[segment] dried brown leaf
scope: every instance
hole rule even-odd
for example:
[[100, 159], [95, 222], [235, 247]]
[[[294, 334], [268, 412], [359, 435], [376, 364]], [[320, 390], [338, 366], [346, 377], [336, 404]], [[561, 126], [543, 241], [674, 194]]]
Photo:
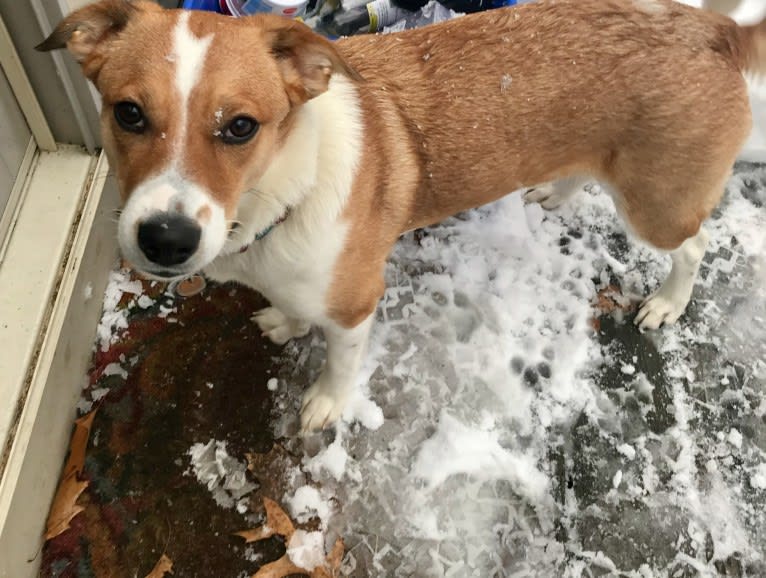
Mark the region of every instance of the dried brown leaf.
[[266, 525], [259, 528], [234, 533], [234, 535], [244, 538], [247, 544], [269, 538], [275, 534], [270, 527]]
[[175, 287], [176, 294], [182, 297], [192, 297], [202, 292], [206, 287], [206, 283], [205, 278], [201, 275], [197, 274], [180, 281]]
[[327, 556], [325, 566], [318, 567], [309, 573], [310, 578], [333, 578], [337, 577], [345, 551], [345, 546], [343, 540], [339, 538], [334, 545], [332, 550]]
[[70, 443], [70, 451], [64, 469], [63, 477], [65, 478], [74, 471], [79, 473], [83, 471], [87, 445], [96, 410], [95, 410], [75, 420], [75, 428]]
[[79, 497], [88, 486], [88, 482], [79, 480], [84, 466], [86, 449], [95, 413], [95, 410], [75, 420], [75, 430], [72, 435], [68, 457], [63, 470], [62, 478], [53, 500], [46, 525], [45, 539], [49, 540], [69, 529], [69, 522], [84, 509], [76, 504]]
[[279, 505], [274, 501], [267, 498], [263, 498], [266, 514], [266, 525], [256, 529], [238, 532], [235, 535], [242, 537], [249, 543], [271, 537], [275, 535], [281, 535], [288, 541], [295, 532], [295, 528], [289, 517]]
[[598, 292], [595, 305], [597, 309], [604, 313], [611, 313], [619, 309], [625, 311], [631, 310], [633, 306], [630, 302], [623, 297], [620, 287], [615, 285], [609, 285]]
[[331, 571], [335, 572], [339, 569], [342, 562], [345, 551], [345, 545], [342, 539], [338, 538], [332, 550], [327, 557], [327, 565]]
[[78, 471], [72, 471], [69, 475], [62, 480], [58, 488], [52, 504], [46, 526], [45, 540], [49, 540], [59, 535], [69, 528], [69, 522], [78, 514], [84, 510], [84, 508], [76, 504], [77, 500], [88, 485], [88, 481], [78, 481]]
[[[294, 574], [305, 574], [312, 578], [333, 578], [337, 575], [345, 550], [343, 540], [339, 538], [336, 542], [331, 552], [327, 555], [325, 564], [309, 571], [294, 564], [286, 553], [282, 558], [265, 565], [251, 578], [282, 578]], [[277, 535], [284, 536], [288, 544], [295, 531], [295, 527], [289, 517], [277, 503], [265, 497], [264, 502], [267, 520], [264, 526], [251, 530], [239, 532], [235, 534], [245, 539], [247, 544]]]
[[149, 574], [144, 578], [163, 578], [168, 573], [173, 574], [173, 561], [166, 555], [164, 553], [155, 566]]
[[293, 574], [307, 574], [307, 571], [297, 566], [286, 555], [281, 558], [271, 563], [262, 566], [251, 578], [284, 578]]

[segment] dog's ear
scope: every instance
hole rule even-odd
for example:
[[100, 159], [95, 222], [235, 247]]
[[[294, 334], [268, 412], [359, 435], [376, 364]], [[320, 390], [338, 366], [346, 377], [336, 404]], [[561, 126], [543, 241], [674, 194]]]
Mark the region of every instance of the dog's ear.
[[136, 3], [131, 0], [101, 0], [75, 11], [62, 20], [48, 38], [35, 48], [40, 51], [49, 51], [63, 48], [67, 48], [82, 66], [86, 75], [92, 77], [96, 75], [103, 59], [97, 57], [101, 46], [116, 34], [123, 30], [138, 9], [146, 6], [145, 2]]
[[332, 42], [316, 33], [303, 23], [278, 16], [263, 15], [262, 21], [265, 25], [267, 37], [271, 51], [277, 60], [283, 77], [288, 95], [293, 105], [299, 105], [327, 91], [330, 78], [333, 74], [342, 74], [350, 78], [361, 81], [361, 77], [342, 57]]

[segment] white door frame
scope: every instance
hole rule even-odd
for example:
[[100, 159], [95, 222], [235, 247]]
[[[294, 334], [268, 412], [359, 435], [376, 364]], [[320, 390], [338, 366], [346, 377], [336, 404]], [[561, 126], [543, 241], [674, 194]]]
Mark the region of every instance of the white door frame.
[[82, 384], [88, 367], [102, 305], [102, 295], [117, 256], [116, 229], [113, 214], [119, 195], [104, 155], [98, 151], [98, 99], [90, 84], [82, 77], [75, 62], [63, 53], [39, 54], [31, 49], [53, 30], [50, 24], [71, 10], [68, 0], [0, 0], [0, 61], [32, 134], [12, 195], [13, 206], [0, 219], [0, 230], [10, 232], [0, 238], [0, 369], [0, 525], [0, 578], [28, 578], [38, 575], [45, 522], [66, 452]]

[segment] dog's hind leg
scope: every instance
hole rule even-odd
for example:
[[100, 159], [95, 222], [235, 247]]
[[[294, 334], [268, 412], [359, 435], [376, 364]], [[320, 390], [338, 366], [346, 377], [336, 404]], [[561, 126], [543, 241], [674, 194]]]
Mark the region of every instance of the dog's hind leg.
[[681, 177], [673, 183], [673, 179], [647, 176], [633, 181], [634, 188], [629, 190], [627, 196], [611, 190], [618, 210], [628, 223], [632, 232], [655, 248], [669, 253], [672, 261], [671, 272], [658, 290], [643, 301], [634, 322], [643, 330], [650, 330], [674, 323], [683, 314], [691, 297], [696, 276], [708, 244], [709, 236], [702, 225], [719, 201], [724, 188], [724, 179], [720, 177], [713, 179], [697, 179], [692, 183], [678, 184]]
[[305, 336], [310, 331], [311, 325], [304, 321], [290, 318], [275, 307], [269, 307], [256, 312], [250, 319], [257, 324], [265, 336], [278, 345], [282, 345], [291, 339]]
[[697, 273], [708, 243], [709, 235], [701, 225], [696, 235], [688, 238], [675, 250], [671, 252], [672, 266], [671, 272], [661, 286], [659, 290], [644, 300], [640, 307], [634, 322], [642, 329], [655, 329], [664, 324], [672, 324], [683, 314], [690, 299]]
[[523, 195], [523, 198], [526, 203], [539, 203], [545, 209], [553, 209], [561, 205], [582, 190], [583, 186], [589, 182], [588, 178], [580, 176], [574, 176], [541, 184], [531, 188], [527, 189]]

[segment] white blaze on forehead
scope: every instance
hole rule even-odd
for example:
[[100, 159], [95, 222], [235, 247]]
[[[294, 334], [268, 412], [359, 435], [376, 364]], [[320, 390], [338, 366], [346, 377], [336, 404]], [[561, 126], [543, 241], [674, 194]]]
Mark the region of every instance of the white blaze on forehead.
[[[210, 191], [192, 180], [184, 170], [185, 143], [188, 139], [188, 124], [194, 116], [189, 109], [191, 97], [200, 81], [205, 65], [207, 55], [213, 39], [213, 34], [202, 37], [195, 36], [189, 26], [191, 13], [185, 10], [179, 17], [174, 29], [172, 50], [164, 58], [175, 67], [175, 102], [180, 112], [177, 126], [173, 127], [173, 153], [166, 166], [157, 174], [138, 185], [131, 193], [119, 220], [119, 242], [125, 257], [140, 270], [150, 272], [157, 269], [139, 247], [137, 239], [138, 226], [155, 215], [169, 212], [182, 214], [196, 221], [201, 211], [205, 210], [207, 216], [204, 223], [200, 223], [202, 232], [199, 247], [188, 261], [177, 267], [164, 270], [163, 275], [175, 275], [182, 276], [202, 268], [212, 261], [220, 252], [227, 238], [227, 227], [225, 209], [211, 197]], [[159, 137], [164, 139], [167, 135], [163, 132]]]
[[174, 31], [174, 38], [172, 59], [176, 66], [175, 82], [180, 98], [181, 122], [176, 149], [179, 155], [181, 151], [186, 134], [186, 125], [189, 117], [188, 110], [190, 96], [200, 77], [204, 66], [207, 53], [213, 39], [213, 34], [201, 38], [194, 35], [189, 27], [190, 12], [186, 11], [181, 14]]
[[212, 41], [212, 35], [201, 38], [195, 36], [189, 28], [190, 12], [182, 12], [174, 32], [174, 60], [176, 64], [176, 85], [184, 101], [188, 101], [189, 96], [197, 83], [204, 65], [206, 55]]

